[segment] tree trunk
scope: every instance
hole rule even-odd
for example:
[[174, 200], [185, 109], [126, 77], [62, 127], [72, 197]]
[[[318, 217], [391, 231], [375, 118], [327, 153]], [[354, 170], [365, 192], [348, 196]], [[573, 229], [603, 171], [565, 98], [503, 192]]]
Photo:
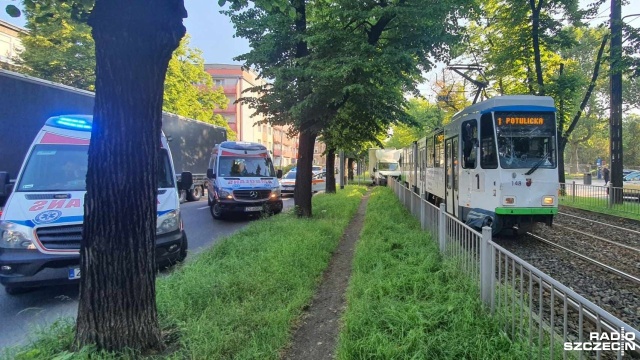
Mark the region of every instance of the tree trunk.
[[143, 351], [162, 349], [162, 341], [157, 316], [155, 297], [155, 253], [157, 185], [157, 171], [161, 134], [163, 85], [169, 59], [186, 31], [181, 21], [187, 14], [182, 0], [167, 0], [151, 3], [141, 0], [97, 0], [89, 21], [96, 46], [96, 91], [92, 137], [89, 149], [87, 180], [87, 193], [85, 198], [83, 236], [80, 252], [81, 279], [75, 344], [78, 348], [95, 343], [97, 348], [111, 351], [129, 348]]
[[335, 173], [334, 169], [335, 169], [335, 148], [330, 148], [327, 153], [326, 162], [326, 188], [325, 193], [336, 193], [336, 180]]
[[534, 59], [535, 67], [538, 89], [537, 94], [542, 96], [545, 95], [544, 83], [542, 66], [541, 61], [540, 38], [540, 18], [541, 8], [543, 4], [544, 0], [538, 0], [539, 2], [536, 7], [535, 0], [530, 0], [530, 5], [532, 12], [532, 31], [531, 29], [534, 55]]
[[564, 184], [566, 180], [565, 177], [565, 171], [564, 154], [566, 146], [566, 140], [562, 138], [558, 141], [558, 169], [559, 183]]
[[312, 217], [312, 191], [311, 187], [312, 171], [314, 149], [315, 141], [317, 134], [309, 130], [305, 131], [301, 131], [299, 138], [299, 157], [296, 174], [296, 184], [294, 194], [295, 212], [300, 217]]
[[355, 159], [351, 158], [348, 158], [348, 162], [347, 166], [348, 170], [347, 175], [348, 173], [348, 180], [353, 181], [354, 179], [354, 163]]

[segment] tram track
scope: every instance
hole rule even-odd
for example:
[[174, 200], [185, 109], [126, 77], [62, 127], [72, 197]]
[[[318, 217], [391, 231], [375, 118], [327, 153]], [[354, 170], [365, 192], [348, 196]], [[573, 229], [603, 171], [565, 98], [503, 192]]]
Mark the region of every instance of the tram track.
[[[636, 329], [640, 327], [640, 263], [640, 249], [634, 246], [637, 242], [634, 236], [624, 236], [634, 232], [626, 232], [627, 227], [608, 224], [597, 224], [593, 226], [585, 226], [586, 219], [579, 217], [565, 217], [561, 215], [553, 228], [537, 225], [533, 231], [520, 238], [495, 238], [494, 241], [559, 281]], [[567, 223], [566, 218], [580, 220], [583, 226]], [[613, 229], [615, 233], [608, 231], [604, 233], [594, 228]]]

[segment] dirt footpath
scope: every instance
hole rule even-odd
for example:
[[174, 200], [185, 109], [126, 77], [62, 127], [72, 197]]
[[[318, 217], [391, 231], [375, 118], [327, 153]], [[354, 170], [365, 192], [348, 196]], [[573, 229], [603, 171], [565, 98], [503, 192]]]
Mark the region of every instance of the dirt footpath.
[[283, 359], [292, 360], [308, 360], [331, 359], [335, 357], [335, 352], [340, 326], [340, 318], [346, 306], [345, 293], [350, 279], [354, 249], [364, 223], [365, 214], [370, 192], [369, 190], [364, 196], [356, 214], [346, 229], [336, 251], [333, 255], [327, 269], [323, 275], [323, 280], [306, 312], [302, 317], [300, 326], [294, 332], [292, 345], [283, 356]]

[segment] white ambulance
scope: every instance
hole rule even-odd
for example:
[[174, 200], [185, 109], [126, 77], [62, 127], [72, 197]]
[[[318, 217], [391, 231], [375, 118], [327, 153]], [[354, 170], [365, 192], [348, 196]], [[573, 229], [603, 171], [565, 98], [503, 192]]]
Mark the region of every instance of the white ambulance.
[[[83, 205], [86, 189], [85, 181], [87, 168], [88, 149], [91, 133], [92, 117], [84, 115], [68, 115], [49, 118], [34, 140], [24, 161], [14, 186], [2, 190], [11, 193], [0, 217], [0, 280], [9, 294], [17, 293], [26, 288], [75, 282], [79, 279], [79, 250], [82, 237]], [[161, 165], [158, 170], [159, 178], [156, 262], [161, 267], [186, 259], [187, 239], [181, 219], [173, 164], [167, 141], [163, 134], [162, 138]]]
[[207, 173], [208, 202], [213, 219], [222, 219], [226, 214], [235, 213], [258, 213], [262, 212], [276, 214], [282, 211], [283, 205], [278, 178], [282, 178], [282, 170], [275, 171], [269, 151], [265, 146], [258, 143], [225, 141], [214, 147]]

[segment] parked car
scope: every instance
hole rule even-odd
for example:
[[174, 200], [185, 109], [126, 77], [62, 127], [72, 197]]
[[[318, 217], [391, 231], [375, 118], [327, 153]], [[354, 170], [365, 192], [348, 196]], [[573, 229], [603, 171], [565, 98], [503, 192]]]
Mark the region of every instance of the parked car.
[[315, 192], [324, 191], [326, 188], [326, 172], [319, 172], [312, 177], [312, 190], [315, 194]]
[[[320, 166], [313, 165], [312, 168], [312, 173], [315, 174], [319, 173], [323, 171], [322, 167]], [[297, 168], [297, 166], [290, 169], [290, 172], [295, 172]]]
[[280, 181], [280, 186], [281, 194], [293, 194], [295, 189], [296, 174], [296, 170], [291, 170], [285, 174]]
[[[286, 174], [283, 177], [280, 181], [280, 186], [281, 194], [293, 194], [295, 190], [296, 180], [296, 171], [291, 170]], [[326, 186], [326, 172], [319, 172], [312, 176], [312, 192], [317, 193], [315, 192], [324, 191]]]
[[624, 181], [623, 186], [623, 195], [626, 197], [630, 197], [637, 198], [640, 202], [640, 171], [630, 173], [623, 178]]

